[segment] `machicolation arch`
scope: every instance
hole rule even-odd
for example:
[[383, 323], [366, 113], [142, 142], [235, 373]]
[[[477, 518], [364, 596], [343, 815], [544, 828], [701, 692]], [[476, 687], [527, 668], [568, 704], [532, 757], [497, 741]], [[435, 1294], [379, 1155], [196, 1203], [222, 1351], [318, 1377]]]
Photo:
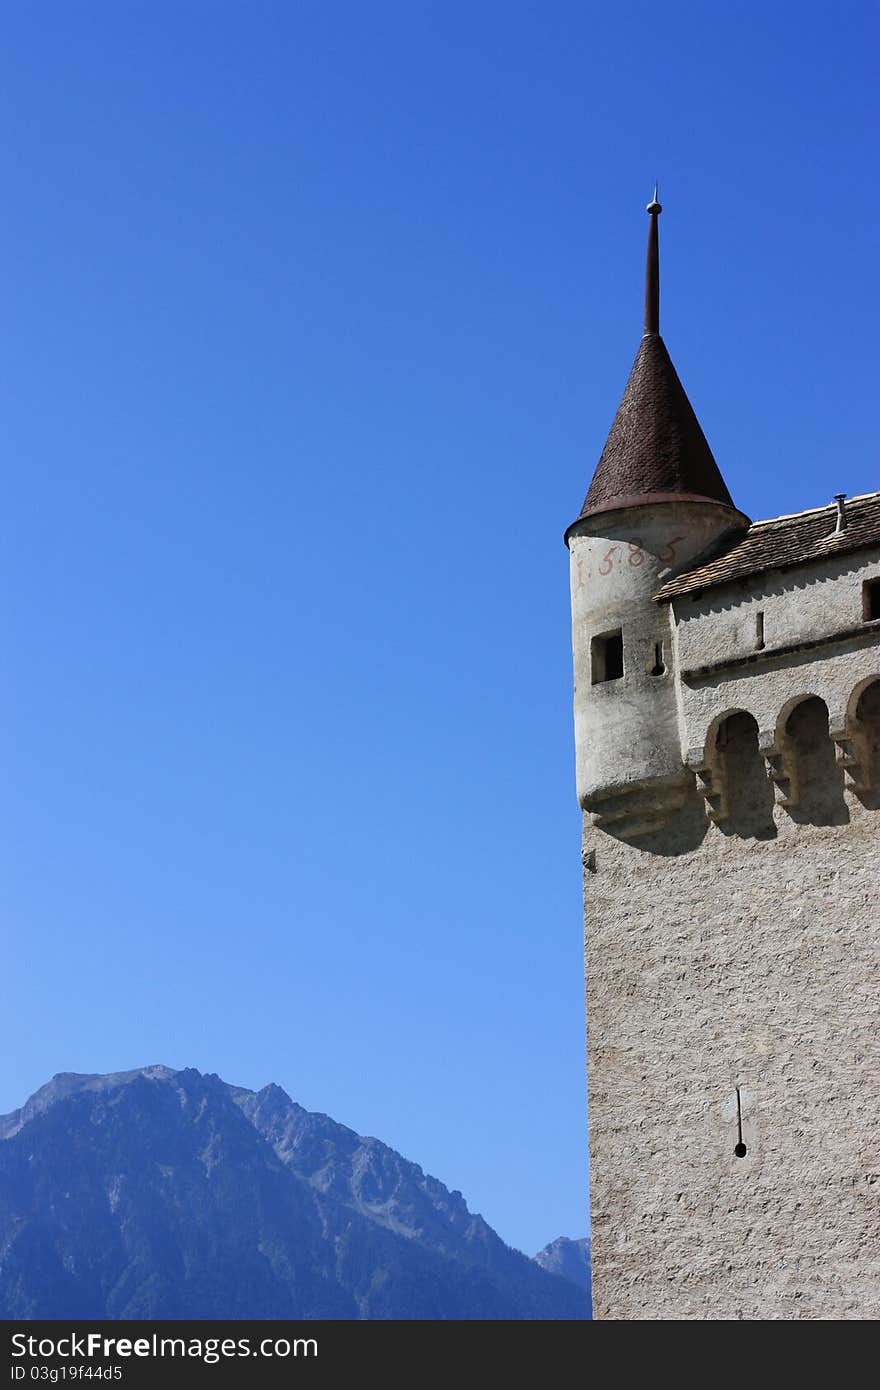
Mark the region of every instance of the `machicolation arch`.
[[858, 683], [850, 695], [843, 729], [832, 728], [827, 703], [819, 696], [805, 691], [783, 703], [773, 728], [763, 733], [751, 711], [731, 707], [711, 719], [703, 746], [692, 750], [686, 764], [696, 776], [706, 802], [708, 818], [726, 834], [766, 840], [775, 836], [774, 807], [784, 810], [797, 823], [821, 825], [844, 824], [849, 818], [845, 792], [854, 793], [868, 809], [880, 808], [880, 676], [871, 676]]

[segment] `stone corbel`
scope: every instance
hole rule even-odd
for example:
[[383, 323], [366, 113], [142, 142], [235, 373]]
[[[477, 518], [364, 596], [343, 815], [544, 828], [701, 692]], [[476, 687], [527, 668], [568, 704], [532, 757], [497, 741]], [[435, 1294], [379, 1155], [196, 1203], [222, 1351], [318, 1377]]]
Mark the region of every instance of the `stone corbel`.
[[705, 801], [708, 819], [714, 823], [722, 821], [728, 816], [728, 809], [723, 764], [716, 750], [711, 757], [705, 747], [696, 747], [689, 750], [685, 761], [688, 768], [696, 777], [697, 785]]
[[870, 742], [867, 734], [857, 729], [850, 732], [844, 727], [837, 730], [830, 730], [830, 736], [834, 744], [837, 764], [844, 769], [846, 777], [846, 790], [859, 795], [870, 791], [874, 782], [874, 769], [872, 765]]
[[759, 731], [758, 745], [767, 767], [767, 775], [774, 788], [776, 804], [783, 808], [789, 808], [797, 805], [798, 793], [795, 762], [787, 745], [784, 736], [780, 738], [775, 731]]
[[592, 825], [621, 839], [633, 839], [652, 834], [668, 822], [685, 802], [687, 783], [646, 783], [607, 791], [603, 796], [592, 798], [587, 805]]

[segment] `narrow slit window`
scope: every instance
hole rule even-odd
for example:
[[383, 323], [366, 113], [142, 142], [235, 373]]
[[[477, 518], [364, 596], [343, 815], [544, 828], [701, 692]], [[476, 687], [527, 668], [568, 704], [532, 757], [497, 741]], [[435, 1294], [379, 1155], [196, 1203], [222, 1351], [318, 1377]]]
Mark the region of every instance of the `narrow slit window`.
[[654, 643], [653, 652], [654, 659], [650, 674], [655, 677], [663, 676], [666, 672], [666, 668], [664, 648], [664, 643], [661, 641]]
[[736, 1092], [738, 1140], [734, 1148], [734, 1155], [741, 1159], [747, 1155], [748, 1149], [743, 1137], [742, 1104], [740, 1088], [736, 1087]]
[[863, 586], [863, 620], [868, 621], [880, 620], [880, 578], [865, 582]]
[[756, 615], [755, 634], [755, 649], [760, 651], [764, 649], [765, 645], [764, 628], [764, 610], [759, 610]]
[[622, 632], [618, 630], [592, 638], [591, 646], [591, 661], [592, 683], [596, 684], [618, 679], [624, 675]]

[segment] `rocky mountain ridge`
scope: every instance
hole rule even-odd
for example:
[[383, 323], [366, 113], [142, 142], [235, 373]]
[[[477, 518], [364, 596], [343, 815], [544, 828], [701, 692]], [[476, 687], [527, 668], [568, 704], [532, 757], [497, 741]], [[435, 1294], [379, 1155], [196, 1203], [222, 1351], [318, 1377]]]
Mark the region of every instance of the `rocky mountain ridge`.
[[59, 1074], [19, 1110], [0, 1119], [0, 1316], [7, 1318], [240, 1318], [588, 1319], [589, 1298], [562, 1270], [546, 1268], [507, 1246], [462, 1197], [375, 1138], [364, 1138], [326, 1116], [306, 1111], [274, 1084], [255, 1092], [226, 1084], [216, 1075], [155, 1066], [102, 1076]]

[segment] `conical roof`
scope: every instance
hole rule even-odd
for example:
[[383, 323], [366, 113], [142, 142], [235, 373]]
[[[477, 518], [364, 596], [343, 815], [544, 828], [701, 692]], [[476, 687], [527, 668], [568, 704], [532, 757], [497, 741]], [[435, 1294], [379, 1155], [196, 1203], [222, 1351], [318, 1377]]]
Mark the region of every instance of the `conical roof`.
[[708, 500], [736, 509], [659, 332], [659, 264], [657, 216], [661, 210], [655, 196], [647, 210], [651, 213], [646, 281], [645, 331], [625, 390], [579, 516], [572, 526], [592, 514], [633, 506], [680, 500]]

